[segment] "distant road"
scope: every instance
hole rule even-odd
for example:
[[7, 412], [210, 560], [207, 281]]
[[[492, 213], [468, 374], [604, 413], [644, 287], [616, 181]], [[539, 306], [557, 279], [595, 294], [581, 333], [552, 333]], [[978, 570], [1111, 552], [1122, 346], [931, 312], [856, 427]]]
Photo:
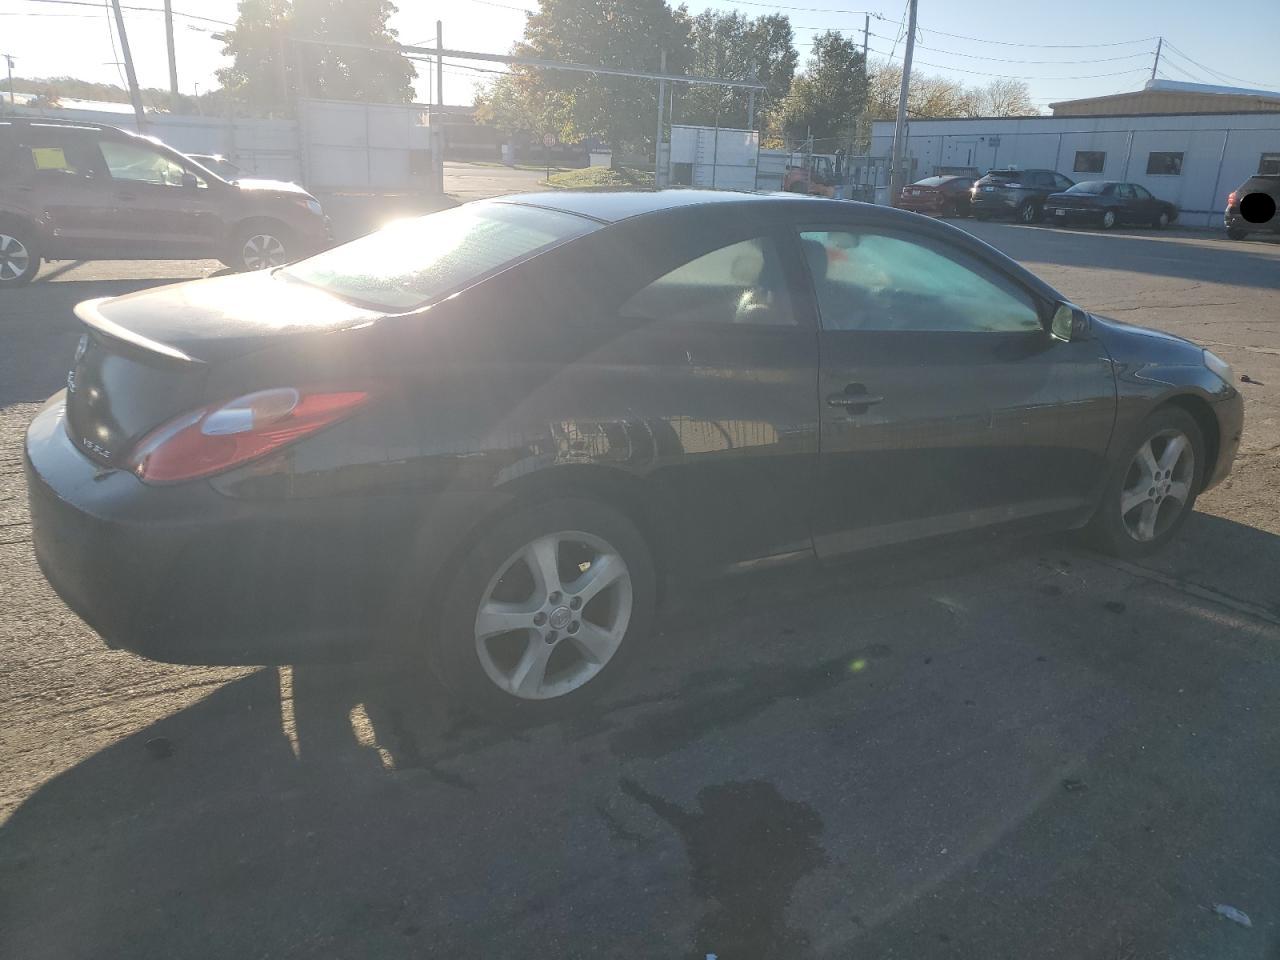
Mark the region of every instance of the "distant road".
[[545, 176], [545, 171], [541, 169], [534, 170], [505, 167], [501, 165], [451, 161], [445, 161], [444, 166], [444, 191], [464, 201], [542, 189], [541, 182]]

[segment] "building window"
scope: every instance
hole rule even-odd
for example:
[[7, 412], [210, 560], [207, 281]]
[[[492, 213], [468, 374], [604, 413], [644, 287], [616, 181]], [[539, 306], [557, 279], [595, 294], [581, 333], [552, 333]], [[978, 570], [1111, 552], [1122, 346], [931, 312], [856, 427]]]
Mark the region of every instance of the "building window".
[[1075, 156], [1073, 171], [1079, 173], [1103, 173], [1106, 153], [1102, 151], [1076, 151]]
[[1146, 172], [1149, 175], [1165, 175], [1176, 176], [1181, 174], [1184, 153], [1180, 152], [1153, 152], [1149, 154]]
[[1261, 156], [1258, 173], [1264, 175], [1280, 175], [1280, 153], [1263, 153]]

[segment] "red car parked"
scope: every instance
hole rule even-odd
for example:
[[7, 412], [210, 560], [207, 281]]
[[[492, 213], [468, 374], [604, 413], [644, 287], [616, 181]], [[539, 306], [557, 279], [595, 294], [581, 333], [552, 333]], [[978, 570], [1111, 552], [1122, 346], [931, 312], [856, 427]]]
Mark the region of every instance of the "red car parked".
[[903, 188], [895, 206], [918, 213], [939, 216], [963, 217], [969, 215], [970, 199], [970, 189], [974, 182], [974, 178], [956, 175], [945, 175], [926, 178]]

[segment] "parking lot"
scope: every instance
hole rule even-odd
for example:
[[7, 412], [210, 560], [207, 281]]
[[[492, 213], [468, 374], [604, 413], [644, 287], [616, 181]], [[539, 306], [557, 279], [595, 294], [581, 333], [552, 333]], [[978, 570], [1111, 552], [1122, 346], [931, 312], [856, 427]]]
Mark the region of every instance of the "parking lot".
[[[1179, 544], [1140, 566], [1099, 558], [1068, 538], [972, 539], [867, 556], [839, 569], [750, 575], [693, 593], [667, 614], [646, 660], [594, 714], [531, 728], [510, 728], [455, 711], [427, 680], [384, 666], [237, 669], [168, 666], [109, 650], [46, 587], [32, 556], [21, 468], [21, 434], [40, 402], [60, 387], [77, 337], [74, 303], [216, 272], [217, 262], [50, 264], [34, 284], [0, 298], [0, 957], [703, 957], [1099, 958], [1280, 958], [1280, 487], [1280, 245], [1177, 231], [1094, 232], [957, 221], [1026, 264], [1088, 310], [1194, 338], [1233, 363], [1246, 403], [1246, 434], [1232, 478], [1202, 498]], [[1248, 915], [1251, 926], [1223, 916], [1220, 904]]]

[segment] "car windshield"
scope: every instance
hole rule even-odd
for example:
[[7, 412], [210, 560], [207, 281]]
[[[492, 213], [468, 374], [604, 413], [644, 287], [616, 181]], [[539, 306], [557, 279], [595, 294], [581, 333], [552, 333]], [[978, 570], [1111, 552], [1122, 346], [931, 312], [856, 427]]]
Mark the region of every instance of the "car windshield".
[[393, 224], [378, 232], [284, 268], [282, 275], [323, 289], [338, 296], [380, 309], [402, 311], [416, 308], [548, 248], [591, 232], [600, 225], [578, 216], [540, 208], [506, 203], [477, 203]]
[[1101, 194], [1105, 192], [1109, 185], [1106, 181], [1087, 181], [1075, 184], [1066, 191], [1067, 193], [1082, 194]]

